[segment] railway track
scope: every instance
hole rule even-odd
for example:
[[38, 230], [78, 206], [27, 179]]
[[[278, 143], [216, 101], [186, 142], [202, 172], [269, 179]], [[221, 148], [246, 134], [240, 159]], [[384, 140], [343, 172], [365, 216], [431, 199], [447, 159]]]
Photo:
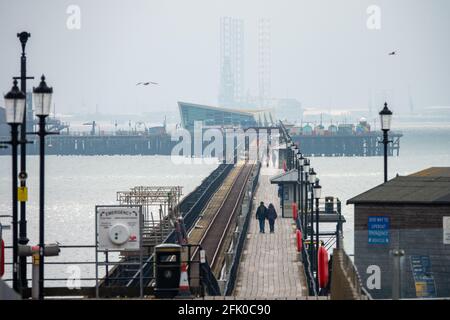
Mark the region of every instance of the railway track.
[[[234, 219], [233, 219], [244, 195], [246, 185], [253, 168], [253, 164], [246, 163], [242, 167], [238, 175], [212, 220], [208, 226], [199, 243], [202, 248], [205, 252], [207, 260], [212, 270], [227, 233]], [[199, 253], [197, 249], [193, 254], [193, 260], [198, 260]], [[195, 273], [196, 266], [193, 264], [193, 272]]]

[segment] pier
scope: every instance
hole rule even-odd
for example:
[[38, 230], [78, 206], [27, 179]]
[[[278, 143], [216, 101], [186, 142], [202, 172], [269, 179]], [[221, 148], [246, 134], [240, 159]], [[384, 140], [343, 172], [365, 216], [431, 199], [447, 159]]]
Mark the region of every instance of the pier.
[[[279, 128], [270, 128], [281, 134], [266, 140], [267, 144], [261, 144], [257, 135], [246, 138], [244, 150], [234, 149], [234, 163], [219, 165], [196, 189], [181, 200], [182, 188], [175, 186], [139, 186], [117, 192], [117, 206], [134, 206], [143, 212], [142, 246], [139, 251], [119, 250], [118, 258], [111, 255], [115, 251], [99, 250], [98, 243], [88, 247], [94, 249], [95, 255], [90, 263], [96, 267], [95, 286], [83, 286], [79, 289], [69, 289], [61, 287], [45, 287], [45, 295], [94, 297], [103, 298], [123, 298], [138, 297], [149, 299], [175, 297], [167, 292], [179, 292], [177, 287], [161, 289], [161, 268], [172, 267], [170, 275], [176, 277], [181, 265], [185, 263], [191, 298], [214, 299], [328, 299], [330, 295], [329, 289], [317, 287], [317, 254], [314, 250], [319, 242], [311, 240], [313, 236], [320, 240], [330, 256], [335, 249], [342, 253], [342, 224], [345, 220], [340, 213], [340, 208], [324, 209], [322, 201], [318, 213], [319, 221], [305, 217], [312, 212], [312, 206], [303, 214], [282, 216], [281, 209], [282, 200], [273, 179], [283, 173], [283, 156], [292, 152], [290, 145], [292, 140], [281, 124]], [[278, 214], [274, 233], [259, 234], [255, 213], [260, 201], [274, 204]], [[160, 244], [175, 252], [180, 258], [170, 255], [162, 259], [159, 252]], [[316, 224], [336, 224], [334, 231], [322, 231], [317, 235]], [[248, 158], [252, 150], [260, 154], [256, 160]], [[339, 282], [348, 283], [345, 272]], [[60, 245], [63, 250], [78, 247]], [[25, 289], [24, 296], [30, 296], [30, 291]], [[272, 138], [279, 139], [279, 143], [273, 144]], [[300, 248], [298, 232], [302, 234]], [[288, 166], [294, 165], [291, 156]], [[279, 156], [271, 158], [275, 151]], [[354, 297], [359, 294], [350, 290]], [[87, 277], [81, 281], [94, 280]], [[305, 191], [309, 188], [304, 184]]]
[[259, 234], [259, 224], [255, 217], [257, 207], [262, 200], [266, 205], [272, 202], [279, 214], [280, 204], [276, 186], [270, 183], [270, 177], [282, 170], [262, 167], [258, 187], [254, 199], [255, 206], [253, 210], [242, 256], [238, 271], [237, 283], [233, 294], [237, 299], [242, 298], [281, 298], [300, 299], [308, 296], [303, 264], [299, 261], [295, 243], [295, 226], [291, 218], [283, 218], [278, 214], [275, 226], [275, 234]]

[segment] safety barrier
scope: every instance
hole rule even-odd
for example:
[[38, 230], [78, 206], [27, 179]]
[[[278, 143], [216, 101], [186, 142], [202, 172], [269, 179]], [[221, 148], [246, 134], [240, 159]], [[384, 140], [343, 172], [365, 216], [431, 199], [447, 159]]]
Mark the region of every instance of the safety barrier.
[[234, 289], [239, 264], [246, 237], [249, 224], [252, 213], [253, 205], [253, 195], [256, 189], [258, 182], [261, 165], [259, 161], [255, 167], [247, 186], [247, 190], [242, 203], [240, 215], [236, 216], [236, 226], [232, 244], [226, 254], [227, 256], [224, 268], [224, 295], [231, 295]]
[[[312, 262], [307, 248], [305, 244], [306, 239], [302, 239], [302, 244], [301, 254], [304, 272], [305, 272], [305, 276], [308, 290], [308, 294], [311, 296], [317, 296], [317, 290], [314, 275], [312, 271]], [[298, 218], [294, 221], [296, 222], [297, 230], [300, 230], [301, 234], [305, 237], [305, 233], [303, 232], [302, 225], [300, 221], [300, 217], [296, 217]]]

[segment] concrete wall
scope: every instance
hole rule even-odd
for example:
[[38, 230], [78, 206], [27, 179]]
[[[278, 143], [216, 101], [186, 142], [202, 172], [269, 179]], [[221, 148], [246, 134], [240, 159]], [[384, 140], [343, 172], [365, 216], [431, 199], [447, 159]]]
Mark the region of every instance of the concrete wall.
[[361, 281], [356, 269], [348, 256], [343, 249], [334, 249], [333, 252], [331, 285], [331, 291], [330, 300], [355, 300], [368, 299], [361, 293]]
[[[443, 216], [450, 216], [450, 206], [383, 206], [355, 205], [355, 263], [364, 285], [373, 298], [392, 298], [393, 264], [392, 249], [401, 249], [405, 250], [405, 255], [401, 260], [401, 298], [417, 298], [416, 291], [411, 265], [411, 256], [428, 256], [431, 263], [431, 274], [434, 279], [437, 297], [450, 297], [450, 245], [443, 245]], [[368, 216], [385, 216], [390, 218], [389, 243], [385, 245], [378, 245], [368, 244]], [[381, 267], [381, 289], [372, 289], [367, 287], [367, 281], [370, 275], [367, 271], [368, 267], [373, 265]]]

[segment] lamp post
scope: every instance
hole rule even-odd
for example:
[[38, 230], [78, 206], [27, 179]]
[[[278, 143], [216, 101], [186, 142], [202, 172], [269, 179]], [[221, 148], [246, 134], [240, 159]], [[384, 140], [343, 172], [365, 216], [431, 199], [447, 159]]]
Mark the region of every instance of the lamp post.
[[[298, 150], [296, 145], [295, 144], [291, 147], [292, 155], [292, 169], [297, 169], [298, 171], [298, 163], [296, 155], [297, 155], [297, 150]], [[294, 203], [297, 202], [297, 184], [294, 184], [293, 197], [294, 195], [293, 201]]]
[[295, 144], [291, 141], [290, 146], [290, 170], [291, 170], [295, 168], [295, 160], [293, 154], [294, 156], [295, 150], [294, 152], [295, 148]]
[[303, 174], [302, 176], [303, 170], [304, 158], [302, 154], [299, 150], [296, 156], [297, 156], [299, 168], [298, 173], [299, 193], [298, 206], [301, 219], [300, 217], [301, 222], [303, 223], [304, 218], [303, 215], [303, 207], [302, 200], [303, 192], [302, 194], [303, 186]]
[[[28, 120], [32, 120], [32, 114], [28, 115], [29, 119], [27, 120], [27, 113], [29, 110], [24, 110], [24, 113], [20, 130], [20, 138], [21, 142], [20, 153], [20, 187], [26, 190], [26, 179], [27, 175], [26, 170], [26, 137], [28, 128], [27, 127]], [[15, 77], [15, 79], [20, 79], [20, 89], [25, 95], [25, 100], [27, 91], [26, 84], [27, 79], [34, 79], [34, 77], [27, 77], [27, 59], [25, 50], [27, 42], [31, 35], [29, 32], [24, 31], [17, 34], [17, 36], [21, 44], [22, 53], [21, 54], [20, 77]], [[26, 199], [20, 199], [20, 206], [19, 241], [19, 245], [27, 245], [29, 241], [27, 234], [26, 205]], [[27, 275], [27, 257], [23, 256], [19, 256], [19, 272], [20, 284], [22, 288], [26, 288], [28, 286]], [[26, 102], [24, 108], [26, 109]]]
[[52, 88], [47, 86], [44, 75], [42, 75], [40, 85], [33, 89], [33, 98], [35, 106], [35, 113], [39, 120], [39, 129], [38, 134], [40, 141], [40, 157], [39, 161], [40, 167], [39, 203], [39, 299], [43, 299], [44, 295], [44, 251], [45, 241], [44, 237], [45, 221], [44, 201], [45, 173], [45, 136], [49, 134], [46, 130], [45, 119], [50, 114], [51, 101], [53, 90]]
[[13, 289], [18, 292], [19, 291], [18, 248], [18, 170], [18, 146], [20, 143], [18, 139], [18, 127], [22, 124], [25, 110], [25, 95], [17, 86], [17, 80], [14, 80], [13, 87], [4, 97], [5, 101], [6, 121], [11, 126], [11, 141], [7, 142], [11, 145], [12, 149], [12, 224], [13, 230], [12, 234], [13, 240]]
[[290, 168], [291, 164], [290, 155], [290, 142], [286, 142], [286, 163], [287, 169], [288, 171], [292, 168]]
[[321, 186], [319, 185], [319, 181], [317, 178], [313, 189], [314, 193], [314, 197], [316, 202], [316, 248], [315, 252], [316, 270], [316, 288], [320, 287], [319, 286], [318, 277], [318, 270], [319, 266], [318, 265], [319, 235], [319, 200], [321, 197]]
[[[303, 182], [307, 181], [306, 173], [309, 172], [310, 160], [306, 158], [305, 158], [303, 162], [303, 172], [304, 178], [302, 175], [303, 185], [305, 185], [305, 183]], [[304, 189], [303, 190], [304, 186], [302, 186], [302, 193], [303, 193], [302, 198], [303, 206], [302, 204], [302, 209], [304, 213], [307, 213], [307, 208], [308, 206], [306, 202], [307, 202], [307, 191], [308, 190]], [[305, 201], [303, 200], [306, 199]]]
[[310, 200], [310, 226], [311, 224], [310, 231], [310, 241], [311, 243], [310, 256], [312, 260], [312, 263], [314, 263], [313, 255], [314, 253], [314, 245], [313, 247], [314, 239], [313, 241], [314, 233], [314, 192], [313, 187], [316, 181], [317, 180], [312, 180], [314, 181], [310, 182], [310, 190], [311, 196], [309, 202]]
[[388, 139], [388, 132], [390, 131], [392, 115], [393, 113], [388, 108], [388, 106], [386, 102], [383, 109], [379, 112], [381, 123], [381, 128], [383, 132], [383, 138], [382, 142], [384, 146], [384, 182], [386, 183], [388, 180], [388, 168], [387, 170], [388, 162], [388, 154], [387, 149], [388, 151], [388, 145], [390, 141]]
[[[311, 168], [309, 174], [309, 178], [307, 182], [307, 187], [306, 191], [308, 194], [310, 190], [311, 193], [311, 201], [313, 201], [313, 193], [312, 186], [314, 185], [316, 178], [316, 173], [313, 168]], [[307, 204], [308, 200], [309, 200], [307, 195], [306, 197], [305, 204]], [[311, 202], [311, 211], [313, 211], [313, 205]], [[308, 211], [306, 210], [305, 209], [306, 217]], [[311, 218], [311, 225], [313, 221]], [[307, 229], [307, 225], [306, 223], [306, 227]]]

